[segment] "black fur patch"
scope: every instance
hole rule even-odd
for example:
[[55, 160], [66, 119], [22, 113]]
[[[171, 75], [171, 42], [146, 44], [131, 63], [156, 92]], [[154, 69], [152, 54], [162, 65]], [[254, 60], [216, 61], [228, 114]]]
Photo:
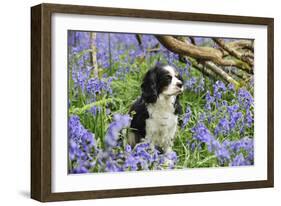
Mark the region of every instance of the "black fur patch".
[[146, 107], [145, 102], [143, 98], [139, 98], [138, 100], [134, 102], [134, 103], [130, 109], [129, 113], [132, 114], [133, 120], [132, 118], [131, 124], [131, 128], [132, 128], [135, 135], [135, 142], [137, 143], [141, 141], [141, 139], [145, 137], [146, 133], [145, 129], [146, 127], [146, 119], [150, 118]]

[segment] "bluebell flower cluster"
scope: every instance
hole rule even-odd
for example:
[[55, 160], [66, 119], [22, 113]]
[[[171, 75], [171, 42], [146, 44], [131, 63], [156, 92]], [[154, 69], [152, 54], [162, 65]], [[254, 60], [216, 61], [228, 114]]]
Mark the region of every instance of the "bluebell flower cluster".
[[[243, 135], [246, 128], [251, 128], [253, 124], [253, 98], [251, 94], [246, 90], [244, 88], [240, 88], [237, 92], [231, 83], [227, 87], [223, 82], [217, 81], [213, 87], [213, 96], [210, 91], [207, 91], [205, 97], [205, 107], [206, 111], [204, 113], [208, 121], [208, 124], [216, 123], [214, 131], [214, 135], [223, 135], [225, 136], [230, 134], [239, 130], [241, 135]], [[238, 97], [231, 100], [231, 102], [224, 99], [223, 95], [227, 95], [227, 92], [231, 92], [232, 96], [233, 95]]]
[[90, 75], [90, 71], [89, 69], [85, 70], [77, 70], [77, 71], [73, 69], [72, 72], [72, 79], [74, 83], [74, 88], [78, 91], [80, 88], [82, 92], [84, 92], [87, 84], [88, 79]]
[[[239, 139], [236, 138], [246, 134], [246, 129], [253, 127], [253, 115], [252, 111], [253, 107], [253, 97], [248, 91], [243, 88], [238, 89], [237, 94], [237, 98], [227, 102], [224, 97], [230, 91], [236, 96], [236, 90], [230, 83], [227, 87], [222, 81], [217, 81], [213, 86], [213, 96], [210, 90], [205, 93], [205, 111], [201, 113], [197, 123], [191, 130], [193, 139], [197, 142], [187, 142], [194, 148], [196, 144], [206, 146], [208, 152], [213, 153], [217, 158], [219, 164], [223, 166], [229, 165], [231, 166], [252, 165], [254, 160], [253, 153], [254, 153], [253, 138], [246, 137]], [[234, 140], [229, 140], [229, 136], [236, 136]], [[207, 117], [202, 119], [201, 116]]]
[[238, 101], [240, 106], [245, 109], [246, 112], [245, 117], [244, 123], [249, 127], [251, 127], [253, 123], [253, 114], [251, 110], [252, 107], [253, 109], [254, 100], [251, 94], [245, 89], [239, 89], [238, 94]]
[[215, 98], [217, 101], [221, 99], [223, 94], [226, 92], [226, 88], [225, 84], [221, 81], [216, 81], [213, 88], [214, 91], [212, 92], [215, 94], [213, 94]]
[[186, 128], [185, 127], [188, 123], [191, 117], [192, 113], [192, 112], [189, 106], [187, 106], [186, 109], [185, 113], [183, 117], [182, 124], [182, 128]]
[[219, 134], [223, 134], [224, 135], [228, 134], [229, 130], [229, 123], [228, 119], [224, 117], [225, 118], [220, 119], [218, 125], [216, 127], [214, 132], [217, 137]]
[[88, 32], [70, 31], [68, 33], [68, 45], [71, 50], [70, 54], [76, 54], [90, 48], [91, 42], [90, 37], [90, 33]]
[[93, 171], [106, 172], [134, 171], [143, 170], [148, 170], [155, 169], [153, 170], [171, 169], [175, 168], [178, 159], [176, 154], [173, 150], [164, 154], [160, 153], [150, 142], [143, 142], [138, 144], [133, 148], [127, 144], [123, 145], [119, 143], [119, 139], [122, 134], [122, 130], [129, 128], [130, 118], [128, 115], [124, 115], [116, 114], [113, 119], [113, 120], [108, 129], [105, 139], [106, 148], [104, 150], [96, 144], [95, 136], [83, 127], [78, 116], [71, 116], [69, 119], [69, 160], [71, 163], [70, 173], [85, 173]]
[[206, 102], [205, 107], [206, 110], [211, 110], [211, 105], [215, 100], [215, 99], [212, 95], [211, 97], [210, 91], [207, 91], [206, 94], [205, 98]]
[[92, 168], [95, 164], [95, 158], [94, 158], [98, 151], [96, 146], [96, 142], [94, 134], [93, 134], [86, 129], [84, 127], [80, 122], [80, 121], [79, 117], [74, 115], [75, 116], [70, 116], [68, 125], [69, 155], [69, 159], [72, 163], [72, 168], [70, 168], [70, 172], [73, 173], [84, 173], [88, 172], [90, 168]]
[[254, 154], [253, 139], [251, 138], [245, 137], [239, 140], [230, 141], [226, 140], [221, 143], [215, 137], [203, 123], [198, 123], [192, 130], [193, 135], [192, 138], [198, 141], [198, 144], [204, 144], [207, 148], [210, 153], [214, 153], [218, 160], [220, 165], [224, 166], [228, 165], [231, 166], [252, 165], [254, 160]]
[[[147, 142], [143, 142], [138, 144], [132, 149], [129, 145], [126, 145], [124, 152], [123, 151], [115, 161], [115, 165], [119, 165], [118, 168], [122, 171], [128, 171], [149, 170], [156, 170], [171, 169], [175, 168], [178, 158], [177, 160], [177, 155], [174, 151], [168, 152], [163, 154], [154, 147], [151, 143]], [[124, 160], [125, 161], [120, 161], [120, 157]]]
[[91, 107], [89, 111], [93, 116], [97, 116], [98, 114], [102, 112], [102, 107], [100, 106], [94, 106], [92, 107]]
[[123, 128], [128, 128], [130, 125], [130, 117], [129, 115], [125, 115], [115, 114], [113, 118], [113, 121], [109, 126], [107, 133], [105, 137], [105, 142], [108, 147], [113, 147], [117, 146], [118, 142], [119, 136], [120, 133]]
[[188, 80], [185, 80], [185, 82], [184, 86], [186, 90], [192, 91], [198, 94], [199, 93], [201, 93], [205, 91], [205, 78], [203, 77], [196, 78], [196, 77], [191, 76], [186, 79]]
[[239, 121], [240, 121], [243, 116], [242, 112], [240, 111], [239, 110], [239, 105], [237, 104], [235, 104], [227, 107], [227, 111], [229, 116], [229, 129], [232, 130], [235, 128], [238, 122]]
[[87, 83], [86, 90], [88, 94], [92, 97], [95, 97], [97, 95], [102, 95], [100, 94], [105, 93], [112, 94], [111, 83], [113, 79], [113, 78], [104, 79], [94, 78], [90, 78]]
[[244, 107], [246, 110], [250, 109], [254, 102], [254, 100], [251, 94], [246, 90], [242, 88], [238, 90], [238, 99], [240, 106]]

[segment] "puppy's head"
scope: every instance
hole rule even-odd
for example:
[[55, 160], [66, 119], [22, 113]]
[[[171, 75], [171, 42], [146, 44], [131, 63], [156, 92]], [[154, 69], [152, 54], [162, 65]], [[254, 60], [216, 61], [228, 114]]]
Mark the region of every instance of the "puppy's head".
[[168, 65], [162, 66], [164, 65], [156, 65], [156, 66], [148, 71], [145, 76], [143, 80], [143, 82], [141, 86], [142, 90], [142, 96], [144, 99], [146, 103], [155, 103], [159, 95], [161, 94], [166, 97], [175, 96], [183, 92], [183, 81], [179, 74], [176, 71], [174, 67]]

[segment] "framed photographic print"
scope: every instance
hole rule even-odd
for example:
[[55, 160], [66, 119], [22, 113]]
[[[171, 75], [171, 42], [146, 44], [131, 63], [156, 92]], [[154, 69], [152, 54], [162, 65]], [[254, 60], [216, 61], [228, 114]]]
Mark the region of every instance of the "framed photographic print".
[[273, 19], [269, 18], [159, 11], [48, 4], [41, 4], [31, 8], [31, 157], [31, 197], [42, 202], [99, 198], [227, 190], [273, 187], [274, 172], [273, 163], [274, 146], [273, 139], [273, 101]]

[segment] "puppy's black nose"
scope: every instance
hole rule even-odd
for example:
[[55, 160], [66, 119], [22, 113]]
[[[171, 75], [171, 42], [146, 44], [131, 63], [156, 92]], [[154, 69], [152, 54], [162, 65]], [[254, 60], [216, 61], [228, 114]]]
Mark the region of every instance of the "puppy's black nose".
[[180, 88], [182, 88], [183, 84], [182, 82], [178, 82], [177, 84], [176, 82], [176, 86]]

